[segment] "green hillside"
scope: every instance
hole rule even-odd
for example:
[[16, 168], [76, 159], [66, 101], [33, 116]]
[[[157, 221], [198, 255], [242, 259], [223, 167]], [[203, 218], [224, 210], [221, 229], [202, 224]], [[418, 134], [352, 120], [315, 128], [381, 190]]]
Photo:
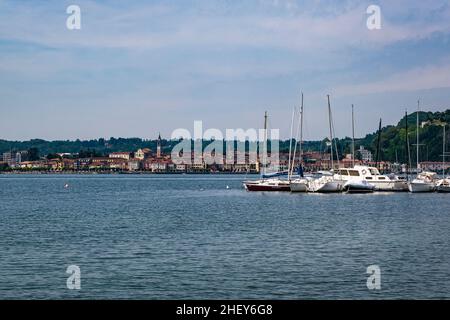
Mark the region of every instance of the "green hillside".
[[[419, 128], [420, 144], [424, 144], [419, 149], [420, 161], [442, 161], [443, 126], [439, 123], [445, 123], [450, 124], [450, 109], [443, 112], [419, 112]], [[396, 126], [388, 126], [382, 127], [381, 134], [381, 152], [380, 159], [394, 162], [393, 161], [405, 162], [407, 158], [406, 147], [406, 119], [404, 116]], [[409, 114], [407, 118], [411, 157], [414, 164], [416, 152], [416, 137], [417, 129], [416, 122], [417, 112]], [[375, 158], [378, 139], [378, 131], [365, 136], [364, 138], [356, 141], [356, 148], [362, 145], [371, 151]], [[350, 152], [350, 139], [345, 139], [340, 141], [344, 152]], [[446, 141], [449, 142], [450, 138], [450, 125], [446, 126]], [[447, 152], [450, 149], [446, 148]], [[424, 124], [422, 129], [422, 122]]]

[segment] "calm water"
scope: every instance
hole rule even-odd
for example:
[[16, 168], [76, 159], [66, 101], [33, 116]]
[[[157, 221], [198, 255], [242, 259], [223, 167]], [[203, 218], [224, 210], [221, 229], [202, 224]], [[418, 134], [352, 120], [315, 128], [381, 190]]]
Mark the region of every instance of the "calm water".
[[[269, 298], [280, 299], [319, 298], [450, 298], [450, 195], [430, 194], [414, 194], [330, 195], [275, 193], [248, 193], [240, 187], [243, 176], [188, 175], [152, 176], [90, 176], [28, 175], [12, 176], [0, 175], [0, 298], [91, 298], [196, 299]], [[73, 264], [81, 267], [81, 291], [66, 289], [66, 267]], [[381, 267], [381, 291], [368, 291], [366, 268], [373, 263]]]

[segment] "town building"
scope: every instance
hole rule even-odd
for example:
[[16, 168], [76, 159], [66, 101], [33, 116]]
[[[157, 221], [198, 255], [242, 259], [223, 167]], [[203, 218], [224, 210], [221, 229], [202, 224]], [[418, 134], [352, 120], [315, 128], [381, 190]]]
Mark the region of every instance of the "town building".
[[151, 150], [148, 148], [142, 148], [144, 149], [139, 149], [135, 152], [134, 157], [135, 158], [141, 160], [143, 160], [149, 158], [151, 155]]
[[110, 154], [109, 153], [109, 158], [122, 159], [130, 160], [132, 156], [133, 155], [129, 152], [114, 152]]
[[2, 158], [3, 158], [3, 162], [7, 163], [9, 167], [14, 167], [21, 163], [21, 162], [29, 160], [28, 159], [28, 151], [11, 151], [9, 152], [3, 153]]
[[133, 158], [129, 160], [128, 161], [128, 170], [131, 171], [137, 171], [141, 169], [141, 161], [139, 159]]
[[368, 150], [363, 147], [365, 146], [360, 146], [360, 149], [357, 151], [359, 152], [361, 156], [361, 160], [366, 163], [367, 162], [371, 162], [373, 161], [373, 157], [371, 152]]

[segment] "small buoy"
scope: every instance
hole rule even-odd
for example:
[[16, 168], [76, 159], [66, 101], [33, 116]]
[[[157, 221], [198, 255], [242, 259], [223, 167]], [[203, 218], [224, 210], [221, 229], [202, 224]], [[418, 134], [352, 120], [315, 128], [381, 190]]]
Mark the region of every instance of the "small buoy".
[[64, 188], [68, 188], [69, 186], [70, 185], [66, 183], [64, 186]]
[[230, 188], [227, 184], [226, 189], [230, 189]]

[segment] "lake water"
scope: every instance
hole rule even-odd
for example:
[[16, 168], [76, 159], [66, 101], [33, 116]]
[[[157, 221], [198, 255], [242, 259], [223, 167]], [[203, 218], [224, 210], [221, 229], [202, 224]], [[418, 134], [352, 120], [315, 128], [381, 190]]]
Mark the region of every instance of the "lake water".
[[[248, 193], [242, 187], [242, 175], [0, 175], [0, 298], [37, 299], [135, 298], [146, 299], [296, 299], [450, 298], [450, 195], [438, 194], [380, 193], [361, 195], [333, 194]], [[66, 286], [68, 265], [78, 265], [81, 271], [81, 290], [69, 290]], [[368, 265], [378, 265], [381, 270], [381, 290], [367, 290]]]

